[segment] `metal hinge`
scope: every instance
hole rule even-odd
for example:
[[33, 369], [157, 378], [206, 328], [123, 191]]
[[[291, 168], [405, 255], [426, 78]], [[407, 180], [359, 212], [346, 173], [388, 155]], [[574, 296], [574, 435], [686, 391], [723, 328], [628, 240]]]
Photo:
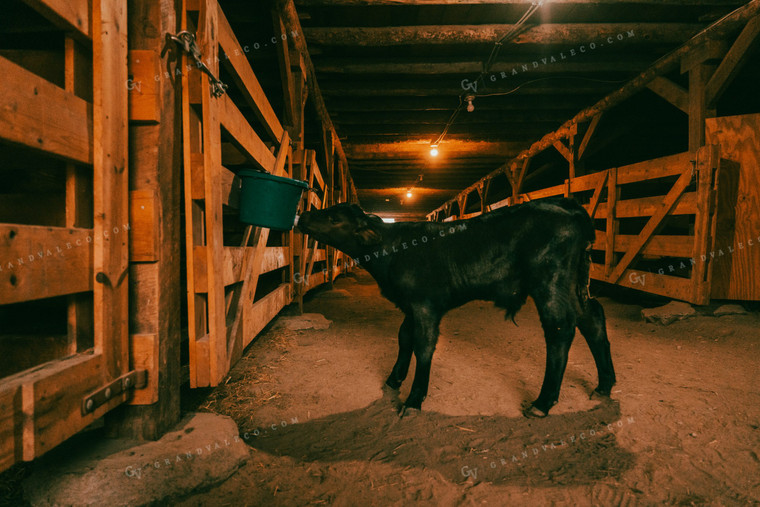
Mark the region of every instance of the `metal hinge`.
[[195, 35], [187, 31], [182, 31], [174, 35], [167, 32], [167, 37], [173, 41], [186, 53], [194, 60], [197, 67], [208, 76], [211, 86], [211, 91], [213, 96], [218, 98], [225, 94], [228, 87], [229, 86], [215, 76], [202, 60], [202, 56], [199, 48], [196, 43]]
[[99, 407], [103, 405], [116, 396], [123, 393], [131, 390], [143, 388], [147, 385], [147, 370], [133, 370], [88, 395], [83, 398], [81, 409], [83, 416], [93, 412]]

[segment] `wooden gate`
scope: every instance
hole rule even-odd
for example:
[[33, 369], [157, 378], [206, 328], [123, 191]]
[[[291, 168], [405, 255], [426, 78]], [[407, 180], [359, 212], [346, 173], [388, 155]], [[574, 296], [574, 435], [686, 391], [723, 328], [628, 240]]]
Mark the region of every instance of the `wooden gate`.
[[262, 169], [272, 174], [283, 176], [291, 174], [285, 165], [292, 166], [289, 134], [282, 127], [248, 62], [247, 57], [216, 0], [202, 0], [188, 5], [183, 15], [183, 29], [196, 34], [202, 60], [215, 76], [219, 76], [220, 60], [233, 81], [229, 84], [253, 111], [256, 127], [264, 133], [263, 140], [228, 93], [215, 97], [212, 82], [187, 55], [183, 55], [182, 95], [186, 241], [190, 369], [191, 387], [217, 385], [257, 333], [292, 299], [291, 274], [288, 268], [283, 272], [279, 283], [263, 296], [258, 286], [261, 275], [292, 266], [293, 233], [279, 233], [279, 246], [266, 246], [271, 236], [269, 229], [248, 227], [241, 230], [236, 216], [241, 181], [227, 165]]
[[[596, 238], [592, 248], [597, 254], [591, 268], [591, 278], [698, 304], [709, 303], [712, 275], [712, 259], [709, 253], [715, 248], [718, 188], [722, 187], [726, 196], [730, 195], [728, 172], [732, 169], [720, 165], [719, 145], [701, 147], [695, 155], [687, 152], [568, 179], [563, 184], [519, 195], [517, 203], [554, 196], [572, 195], [579, 199], [597, 224]], [[680, 233], [659, 233], [668, 218], [680, 220]], [[659, 190], [645, 197], [637, 196], [648, 188], [669, 188], [664, 194]], [[634, 268], [635, 261], [648, 261], [650, 265]], [[621, 221], [630, 222], [628, 229], [621, 231]]]
[[[3, 183], [0, 198], [0, 342], [6, 366], [0, 373], [0, 471], [21, 460], [30, 460], [51, 449], [127, 399], [134, 386], [145, 381], [144, 372], [129, 371], [128, 314], [128, 240], [130, 233], [127, 150], [128, 90], [126, 2], [74, 0], [66, 2], [37, 0], [25, 2], [46, 22], [65, 32], [63, 51], [0, 51], [0, 74], [4, 83], [0, 100], [0, 139], [4, 145], [0, 160]], [[61, 331], [41, 335], [34, 332], [35, 326], [59, 321]], [[27, 321], [14, 327], [13, 320], [21, 314]]]

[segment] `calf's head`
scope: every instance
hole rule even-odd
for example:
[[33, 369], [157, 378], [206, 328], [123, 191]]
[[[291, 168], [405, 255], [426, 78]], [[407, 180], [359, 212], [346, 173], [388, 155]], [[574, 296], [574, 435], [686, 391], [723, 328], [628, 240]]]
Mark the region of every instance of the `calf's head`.
[[361, 252], [366, 247], [381, 244], [383, 221], [375, 215], [367, 215], [358, 205], [343, 203], [320, 210], [304, 212], [300, 217], [297, 226], [300, 231], [311, 236], [320, 242], [330, 245], [350, 254]]

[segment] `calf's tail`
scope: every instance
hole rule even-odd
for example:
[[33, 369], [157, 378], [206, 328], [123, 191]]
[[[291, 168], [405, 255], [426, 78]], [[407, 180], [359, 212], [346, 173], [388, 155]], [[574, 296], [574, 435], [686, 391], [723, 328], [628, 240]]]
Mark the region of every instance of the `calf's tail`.
[[582, 239], [579, 243], [579, 257], [576, 289], [579, 302], [584, 312], [587, 307], [588, 302], [591, 298], [589, 290], [590, 278], [591, 254], [591, 250], [595, 237], [595, 233], [593, 221], [585, 210], [581, 208], [582, 215], [579, 218]]

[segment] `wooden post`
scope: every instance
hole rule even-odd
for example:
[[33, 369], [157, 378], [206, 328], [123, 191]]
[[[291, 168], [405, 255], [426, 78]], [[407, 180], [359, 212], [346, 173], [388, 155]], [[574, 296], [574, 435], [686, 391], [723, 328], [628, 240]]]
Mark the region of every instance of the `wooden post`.
[[607, 205], [606, 230], [605, 261], [605, 267], [604, 274], [605, 278], [609, 276], [613, 270], [615, 238], [617, 233], [618, 225], [616, 218], [616, 205], [619, 195], [619, 189], [617, 185], [617, 168], [613, 168], [609, 170], [608, 182]]
[[[152, 195], [159, 219], [154, 225], [159, 239], [150, 259], [130, 264], [130, 320], [132, 367], [148, 368], [148, 389], [136, 391], [131, 405], [116, 409], [108, 421], [119, 436], [142, 439], [156, 439], [173, 426], [180, 417], [180, 303], [185, 290], [180, 281], [180, 245], [183, 238], [180, 216], [181, 169], [182, 151], [177, 140], [182, 138], [178, 90], [172, 80], [163, 73], [158, 73], [160, 120], [157, 124], [130, 122], [130, 189]], [[177, 31], [178, 17], [173, 0], [136, 0], [129, 2], [128, 27], [130, 48], [153, 53], [158, 59], [164, 43], [163, 33]], [[141, 230], [132, 225], [133, 238], [140, 234], [153, 234], [155, 230]], [[133, 78], [154, 81], [154, 75]], [[132, 216], [141, 211], [133, 209]]]
[[[92, 172], [87, 168], [70, 163], [66, 163], [66, 190], [65, 223], [66, 227], [91, 228], [93, 223], [92, 192], [90, 185]], [[93, 297], [89, 294], [75, 294], [67, 296], [68, 302], [68, 354], [74, 354], [81, 350], [92, 347], [94, 334]], [[65, 36], [65, 90], [77, 94], [88, 88], [81, 83], [87, 79], [83, 74], [81, 67], [85, 65], [83, 52], [78, 44], [73, 38]]]

